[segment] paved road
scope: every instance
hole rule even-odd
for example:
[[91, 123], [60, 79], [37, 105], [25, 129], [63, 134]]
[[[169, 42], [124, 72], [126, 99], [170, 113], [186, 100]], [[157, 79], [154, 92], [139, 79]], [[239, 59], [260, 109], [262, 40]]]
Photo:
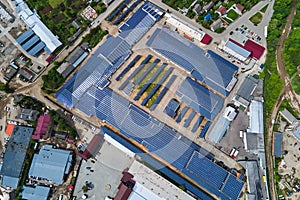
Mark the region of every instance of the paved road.
[[[175, 16], [181, 20], [193, 26], [198, 29], [199, 28], [200, 28], [211, 36], [217, 41], [223, 40], [228, 37], [230, 31], [243, 24], [248, 24], [249, 28], [250, 28], [256, 32], [263, 36], [264, 30], [262, 27], [267, 26], [269, 22], [273, 13], [273, 7], [274, 1], [271, 2], [267, 1], [262, 1], [257, 4], [249, 11], [245, 13], [235, 21], [229, 25], [227, 29], [222, 33], [220, 34], [213, 32], [210, 30], [205, 28], [200, 24], [193, 20], [181, 14], [181, 13], [165, 4], [160, 0], [150, 0], [150, 2], [151, 2], [164, 9], [165, 10], [169, 9], [168, 10]], [[264, 5], [268, 4], [269, 2], [271, 6], [269, 6], [261, 23], [256, 28], [248, 19], [261, 9]]]
[[[288, 31], [284, 31], [286, 32], [282, 34], [280, 38], [279, 44], [276, 55], [277, 65], [278, 72], [280, 76], [284, 81], [284, 87], [274, 107], [270, 118], [266, 120], [268, 129], [267, 136], [266, 156], [269, 175], [268, 177], [270, 194], [270, 198], [274, 200], [278, 198], [277, 197], [275, 189], [274, 174], [274, 170], [272, 152], [272, 147], [273, 141], [272, 143], [273, 135], [273, 125], [272, 121], [276, 116], [278, 112], [278, 110], [282, 102], [285, 97], [285, 94], [291, 94], [293, 95], [295, 99], [297, 99], [296, 95], [291, 85], [290, 81], [286, 72], [285, 67], [283, 56], [284, 44], [285, 40], [288, 36]], [[285, 28], [285, 30], [290, 30], [293, 19], [295, 14], [298, 1], [299, 0], [294, 0], [293, 5], [293, 7], [291, 13], [288, 17], [287, 22]]]

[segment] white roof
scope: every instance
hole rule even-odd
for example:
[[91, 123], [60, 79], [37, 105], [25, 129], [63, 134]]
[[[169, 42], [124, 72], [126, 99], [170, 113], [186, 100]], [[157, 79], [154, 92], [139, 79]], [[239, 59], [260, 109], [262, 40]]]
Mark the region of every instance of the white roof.
[[52, 52], [57, 48], [63, 44], [58, 40], [58, 39], [45, 25], [39, 18], [38, 16], [29, 9], [28, 5], [21, 0], [19, 0], [17, 4], [17, 9], [16, 9], [21, 19], [34, 31], [36, 35], [40, 37], [40, 38], [45, 44], [48, 49]]
[[197, 39], [197, 40], [201, 41], [205, 34], [204, 32], [190, 27], [186, 24], [185, 24], [177, 19], [171, 15], [170, 14], [166, 14], [167, 19], [166, 22], [173, 26], [174, 26], [181, 31], [182, 31], [186, 34], [193, 38]]
[[136, 182], [134, 186], [133, 190], [130, 195], [128, 199], [129, 200], [164, 200], [164, 198], [162, 198], [157, 195], [150, 190], [145, 187], [141, 184], [137, 182]]
[[252, 100], [250, 106], [249, 111], [250, 109], [249, 115], [250, 113], [249, 120], [249, 129], [246, 131], [253, 133], [259, 133], [263, 134], [264, 132], [263, 114], [263, 103], [258, 101]]
[[223, 48], [224, 51], [235, 57], [239, 60], [244, 61], [250, 56], [251, 52], [250, 52], [243, 48], [230, 41], [227, 41], [224, 47]]
[[134, 161], [127, 172], [131, 173], [134, 177], [134, 180], [139, 183], [143, 183], [142, 185], [147, 188], [151, 190], [154, 193], [165, 199], [180, 200], [194, 200], [194, 198], [161, 176], [153, 171], [153, 170], [135, 160]]

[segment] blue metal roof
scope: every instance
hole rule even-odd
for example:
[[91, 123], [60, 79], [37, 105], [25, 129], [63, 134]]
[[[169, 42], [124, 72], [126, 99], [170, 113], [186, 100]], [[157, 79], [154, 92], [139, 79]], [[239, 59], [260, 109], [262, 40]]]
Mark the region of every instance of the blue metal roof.
[[40, 42], [40, 38], [39, 37], [35, 35], [36, 36], [34, 36], [30, 39], [24, 44], [23, 43], [22, 48], [26, 51], [28, 51], [31, 47], [32, 49], [39, 40]]
[[230, 41], [229, 41], [224, 45], [234, 51], [238, 54], [246, 58], [248, 58], [251, 54], [252, 53], [234, 43]]
[[24, 161], [26, 153], [34, 128], [23, 126], [15, 126], [12, 134], [7, 145], [3, 160], [3, 163], [0, 174], [1, 175], [3, 176], [1, 185], [7, 186], [9, 187], [16, 188], [18, 184], [18, 180], [20, 176]]
[[37, 54], [45, 48], [46, 46], [44, 42], [41, 41], [36, 45], [29, 51], [27, 52], [31, 55], [36, 56], [36, 54]]
[[27, 40], [34, 35], [35, 35], [33, 31], [30, 29], [29, 29], [16, 39], [17, 42], [21, 45]]
[[276, 132], [274, 132], [274, 136], [273, 151], [274, 156], [279, 157], [283, 156], [282, 155], [282, 144], [283, 138], [282, 133]]
[[39, 153], [34, 155], [28, 175], [31, 176], [43, 178], [50, 181], [55, 184], [62, 184], [64, 175], [68, 173], [68, 169], [67, 169], [69, 165], [72, 161], [72, 154], [70, 151], [66, 150], [59, 149], [55, 149], [50, 145], [45, 145], [40, 149]]
[[[199, 152], [200, 147], [190, 141], [186, 138], [165, 125], [145, 112], [134, 106], [127, 100], [107, 88], [100, 90], [93, 87], [86, 92], [75, 106], [75, 107], [90, 116], [93, 115], [119, 129], [124, 136], [132, 139], [145, 146], [151, 153], [155, 154], [178, 169], [184, 172], [191, 168], [185, 169], [194, 152]], [[190, 172], [186, 174], [188, 176], [196, 181], [205, 188], [223, 199], [230, 199], [231, 196], [228, 196], [219, 191], [221, 185], [227, 184], [224, 182], [213, 182], [205, 177], [195, 179], [195, 175]], [[221, 173], [225, 173], [230, 174], [227, 172], [212, 161], [207, 162], [205, 166], [206, 167], [214, 170], [216, 174]], [[192, 162], [202, 162], [202, 159], [197, 159]], [[199, 171], [204, 170], [199, 168]]]
[[176, 93], [182, 101], [188, 104], [192, 109], [196, 111], [210, 120], [214, 119], [216, 115], [220, 112], [223, 106], [224, 100], [223, 98], [212, 92], [200, 84], [188, 77], [183, 82], [179, 87]]
[[47, 200], [49, 196], [50, 190], [50, 188], [49, 187], [37, 186], [35, 188], [31, 187], [23, 186], [23, 190], [21, 194], [22, 195], [22, 199], [31, 200]]
[[238, 69], [238, 67], [234, 65], [220, 56], [213, 52], [209, 50], [207, 52], [197, 46], [177, 33], [165, 28], [161, 29], [157, 29], [151, 37], [146, 44], [156, 51], [180, 66], [183, 68], [199, 81], [204, 82], [210, 87], [225, 96], [229, 95], [226, 88], [231, 81]]
[[175, 99], [171, 99], [167, 105], [164, 110], [165, 113], [171, 117], [174, 118], [180, 105], [180, 103]]

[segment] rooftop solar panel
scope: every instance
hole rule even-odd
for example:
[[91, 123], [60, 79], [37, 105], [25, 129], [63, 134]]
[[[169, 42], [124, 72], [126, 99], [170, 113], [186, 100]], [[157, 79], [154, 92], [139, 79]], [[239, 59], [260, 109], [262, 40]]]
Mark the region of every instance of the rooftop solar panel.
[[[176, 33], [166, 28], [161, 29], [157, 29], [146, 44], [156, 51], [169, 59], [193, 75], [197, 79], [200, 81], [204, 81], [208, 79], [216, 84], [211, 85], [207, 85], [216, 90], [225, 96], [229, 94], [226, 93], [226, 88], [235, 74], [238, 68], [230, 62], [226, 60], [220, 56], [210, 50], [206, 52], [188, 40]], [[218, 88], [214, 88], [217, 84]], [[223, 91], [220, 91], [220, 86]]]
[[224, 101], [221, 97], [214, 93], [210, 91], [206, 88], [189, 77], [185, 79], [176, 92], [176, 93], [180, 98], [183, 101], [189, 105], [189, 106], [202, 115], [211, 120], [212, 119], [219, 113], [222, 107]]

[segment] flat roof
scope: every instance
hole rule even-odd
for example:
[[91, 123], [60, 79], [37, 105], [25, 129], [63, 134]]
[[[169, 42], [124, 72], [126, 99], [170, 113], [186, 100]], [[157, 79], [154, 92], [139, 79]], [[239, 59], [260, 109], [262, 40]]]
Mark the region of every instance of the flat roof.
[[187, 77], [182, 83], [179, 87], [176, 93], [182, 101], [188, 104], [191, 108], [205, 117], [210, 120], [213, 120], [216, 116], [221, 110], [223, 106], [224, 100], [223, 98], [212, 92], [200, 84], [193, 80], [189, 77]]
[[249, 102], [253, 99], [253, 97], [252, 95], [257, 85], [259, 80], [250, 75], [248, 75], [244, 80], [243, 82], [237, 91], [236, 95], [237, 97], [241, 97]]
[[49, 196], [50, 190], [50, 188], [48, 187], [41, 186], [31, 187], [23, 186], [23, 190], [21, 194], [22, 195], [22, 199], [35, 200], [47, 200]]
[[7, 145], [3, 160], [3, 164], [0, 173], [4, 178], [2, 180], [1, 185], [7, 186], [9, 187], [16, 188], [18, 184], [19, 179], [22, 169], [24, 161], [31, 137], [34, 130], [35, 129], [31, 127], [21, 126], [15, 126], [12, 134]]
[[68, 174], [70, 165], [72, 161], [72, 155], [71, 151], [67, 150], [53, 148], [53, 146], [49, 145], [45, 145], [40, 149], [39, 153], [35, 154], [34, 155], [29, 171], [28, 176], [46, 179], [46, 180], [50, 181], [54, 184], [62, 184], [63, 182], [63, 178], [65, 174]]
[[250, 116], [249, 117], [249, 127], [247, 131], [248, 132], [254, 133], [258, 133], [263, 134], [264, 132], [263, 110], [263, 102], [258, 101], [254, 100], [252, 100], [250, 105], [249, 112]]
[[8, 135], [12, 135], [14, 128], [15, 125], [13, 124], [7, 124], [7, 127], [5, 133]]
[[273, 150], [273, 155], [277, 157], [281, 157], [282, 155], [283, 136], [282, 133], [276, 132], [274, 132]]
[[177, 33], [166, 28], [160, 29], [158, 27], [147, 42], [146, 45], [150, 47], [157, 52], [167, 58], [181, 67], [189, 73], [195, 78], [199, 81], [204, 83], [221, 94], [227, 96], [229, 91], [225, 90], [230, 83], [238, 69], [238, 67], [233, 64], [212, 51], [211, 50], [205, 51]]
[[176, 186], [172, 184], [172, 183], [161, 176], [148, 167], [135, 160], [130, 167], [128, 171], [130, 173], [135, 176], [134, 177], [134, 181], [135, 180], [143, 185], [147, 188], [149, 189], [156, 194], [159, 194], [159, 196], [165, 199], [180, 200], [194, 200], [194, 198]]

